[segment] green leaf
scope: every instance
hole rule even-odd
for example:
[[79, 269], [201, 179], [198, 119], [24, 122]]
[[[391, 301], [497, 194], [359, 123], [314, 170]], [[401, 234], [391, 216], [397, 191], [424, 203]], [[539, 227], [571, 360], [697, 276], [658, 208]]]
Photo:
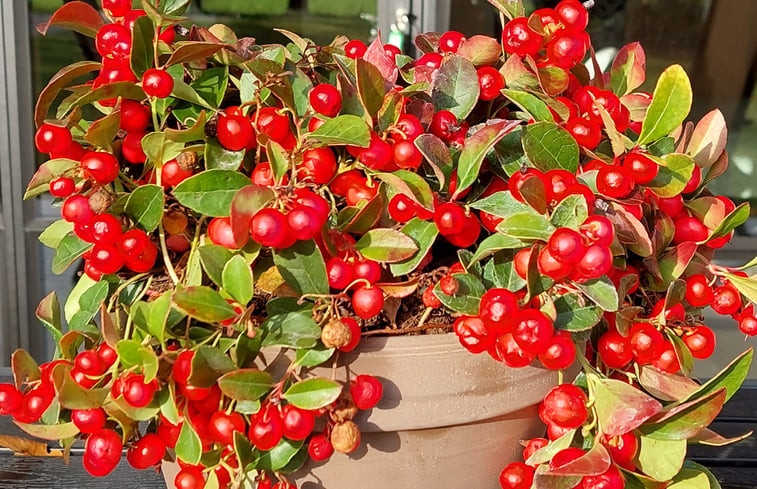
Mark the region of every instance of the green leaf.
[[271, 139], [266, 146], [266, 153], [270, 162], [274, 179], [277, 184], [280, 184], [284, 176], [288, 171], [290, 167], [289, 157], [283, 147]]
[[688, 183], [694, 170], [694, 163], [692, 158], [687, 155], [675, 153], [670, 153], [660, 158], [653, 156], [650, 158], [659, 164], [659, 170], [657, 175], [648, 185], [649, 189], [653, 191], [658, 196], [667, 198], [675, 196], [680, 194]]
[[219, 245], [210, 244], [197, 248], [199, 254], [202, 267], [210, 279], [217, 285], [222, 286], [223, 280], [222, 275], [225, 267], [234, 255], [226, 248]]
[[121, 119], [121, 114], [120, 109], [113, 110], [107, 115], [92, 122], [87, 129], [84, 135], [84, 139], [94, 147], [100, 147], [112, 151], [112, 144], [118, 132]]
[[390, 90], [385, 96], [377, 115], [378, 127], [380, 131], [386, 131], [396, 123], [404, 110], [404, 101], [405, 99], [400, 91], [396, 90]]
[[292, 404], [299, 408], [309, 410], [319, 409], [333, 403], [339, 396], [342, 391], [342, 386], [336, 382], [322, 378], [314, 378], [298, 382], [294, 384], [286, 391], [282, 397]]
[[302, 441], [293, 441], [283, 438], [277, 446], [270, 450], [262, 453], [257, 462], [257, 468], [265, 470], [276, 471], [285, 467], [300, 450], [304, 442]]
[[61, 308], [56, 292], [52, 292], [41, 300], [35, 311], [35, 315], [43, 324], [51, 334], [57, 346], [62, 334]]
[[154, 379], [158, 368], [158, 360], [153, 350], [139, 343], [138, 341], [130, 339], [125, 339], [119, 341], [116, 345], [116, 349], [120, 361], [124, 368], [128, 368], [136, 366], [141, 366], [145, 376], [145, 380], [149, 382]]
[[577, 295], [573, 294], [566, 294], [555, 300], [555, 305], [557, 313], [554, 323], [555, 328], [574, 332], [590, 330], [600, 321], [604, 313], [600, 307], [582, 304]]
[[611, 83], [613, 92], [620, 97], [632, 92], [644, 83], [646, 76], [646, 56], [643, 48], [639, 42], [634, 42], [623, 47], [616, 56], [611, 69]]
[[595, 394], [594, 405], [598, 418], [600, 429], [602, 433], [612, 436], [620, 435], [631, 431], [637, 428], [654, 415], [661, 411], [662, 405], [655, 399], [625, 382], [611, 379], [601, 379], [592, 374], [587, 377], [593, 385]]
[[496, 233], [483, 240], [476, 251], [471, 258], [469, 265], [474, 264], [502, 250], [509, 249], [519, 249], [525, 247], [525, 243], [519, 239], [507, 235]]
[[461, 120], [468, 116], [478, 101], [480, 90], [476, 68], [471, 62], [461, 56], [453, 55], [445, 60], [433, 76], [431, 95], [435, 111], [448, 110]]
[[238, 302], [244, 305], [248, 303], [252, 298], [253, 294], [253, 276], [251, 267], [241, 255], [236, 255], [226, 263], [222, 273], [222, 277], [223, 289], [227, 292]]
[[185, 64], [194, 61], [200, 61], [212, 56], [219, 51], [224, 48], [223, 44], [212, 42], [206, 42], [196, 41], [184, 42], [181, 41], [174, 43], [175, 49], [169, 58], [165, 63], [165, 67], [180, 64]]
[[61, 239], [52, 261], [52, 272], [58, 275], [62, 274], [69, 266], [84, 254], [87, 250], [91, 249], [93, 245], [82, 240], [74, 235], [66, 235]]
[[203, 70], [198, 78], [191, 83], [192, 88], [213, 108], [219, 107], [226, 93], [226, 89], [228, 85], [228, 67], [222, 66]]
[[181, 204], [196, 212], [212, 217], [224, 217], [229, 216], [231, 203], [237, 191], [249, 185], [250, 181], [248, 177], [237, 171], [215, 169], [201, 172], [185, 180], [173, 189], [173, 195]]
[[684, 468], [672, 479], [672, 483], [665, 489], [709, 489], [711, 488], [709, 476], [702, 471]]
[[[709, 488], [703, 484], [699, 484], [694, 487], [689, 488], [685, 488], [685, 489], [698, 489], [702, 488], [707, 489], [722, 489], [720, 484], [716, 477], [712, 473], [709, 469], [697, 463], [687, 459], [684, 463], [684, 468], [693, 469], [703, 473], [707, 476], [709, 484]], [[679, 489], [684, 489], [684, 488], [678, 488]]]
[[163, 342], [165, 335], [165, 330], [169, 315], [172, 312], [171, 291], [167, 291], [155, 300], [149, 303], [149, 307], [147, 313], [147, 322], [148, 332], [160, 341]]
[[185, 421], [182, 426], [175, 448], [175, 452], [178, 459], [190, 464], [195, 464], [199, 463], [202, 453], [202, 443], [198, 435], [192, 427], [189, 421]]
[[536, 96], [526, 92], [512, 89], [506, 89], [502, 91], [505, 96], [533, 118], [536, 122], [554, 122], [554, 117], [546, 104]]
[[546, 241], [554, 233], [555, 228], [544, 215], [535, 212], [530, 212], [515, 214], [506, 218], [497, 225], [497, 230], [503, 232], [511, 237], [525, 239], [537, 239]]
[[132, 31], [132, 43], [130, 57], [131, 68], [137, 78], [141, 78], [148, 69], [153, 68], [154, 51], [153, 46], [153, 40], [155, 33], [155, 28], [151, 20], [146, 16], [142, 16], [135, 19]]
[[370, 143], [370, 130], [363, 119], [354, 115], [342, 115], [328, 120], [316, 130], [306, 135], [308, 142], [318, 145], [348, 145], [362, 147], [368, 147]]
[[395, 263], [410, 258], [418, 251], [418, 247], [412, 238], [401, 232], [393, 229], [385, 228], [377, 228], [369, 231], [362, 236], [355, 245], [355, 249], [361, 253], [364, 257], [380, 262], [389, 263]]
[[307, 241], [300, 241], [285, 249], [275, 251], [273, 255], [274, 262], [279, 272], [288, 284], [296, 291], [301, 294], [327, 294], [329, 290], [325, 262], [319, 249], [311, 239]]
[[509, 191], [499, 191], [487, 197], [472, 203], [471, 207], [502, 218], [507, 218], [515, 214], [532, 213], [536, 216], [541, 215], [528, 205], [515, 199]]
[[653, 94], [652, 102], [647, 111], [646, 116], [643, 122], [638, 144], [643, 145], [667, 135], [683, 123], [691, 108], [692, 102], [692, 90], [690, 81], [684, 69], [679, 65], [673, 65], [665, 70], [660, 76]]
[[517, 291], [526, 286], [526, 281], [518, 275], [515, 269], [513, 259], [515, 252], [510, 250], [498, 252], [484, 265], [483, 276], [484, 282], [488, 288], [496, 287], [503, 288], [513, 291]]
[[732, 231], [746, 222], [750, 215], [750, 205], [747, 203], [742, 203], [724, 218], [712, 232], [705, 242], [707, 242], [727, 235]]
[[85, 389], [77, 384], [70, 375], [65, 375], [63, 382], [58, 393], [58, 399], [60, 406], [66, 409], [92, 409], [101, 407], [110, 390], [106, 388], [97, 388]]
[[325, 346], [319, 344], [311, 349], [301, 349], [296, 351], [296, 364], [305, 368], [314, 367], [322, 364], [329, 360], [332, 357], [335, 350], [334, 348], [325, 348]]
[[452, 275], [458, 280], [458, 289], [455, 295], [447, 295], [441, 289], [440, 285], [437, 283], [433, 290], [434, 294], [441, 301], [443, 305], [454, 311], [469, 315], [478, 315], [480, 300], [486, 290], [484, 286], [474, 275], [458, 273]]
[[549, 221], [556, 227], [567, 227], [576, 230], [581, 226], [588, 216], [588, 208], [586, 198], [582, 195], [573, 194], [566, 197], [554, 208]]
[[164, 132], [153, 132], [142, 137], [142, 147], [149, 161], [152, 162], [155, 166], [160, 167], [167, 162], [175, 158], [180, 154], [184, 147], [184, 143], [176, 142], [168, 139]]
[[421, 176], [416, 173], [405, 170], [398, 170], [390, 173], [377, 172], [375, 176], [385, 182], [388, 186], [390, 191], [405, 195], [428, 210], [434, 209], [434, 197], [428, 182]]
[[234, 171], [238, 170], [243, 161], [245, 153], [245, 150], [236, 151], [228, 150], [221, 145], [216, 138], [209, 138], [205, 146], [205, 165], [208, 170], [216, 169]]
[[39, 439], [51, 441], [57, 441], [75, 437], [80, 433], [79, 429], [72, 422], [48, 425], [42, 424], [28, 424], [13, 420], [14, 424], [27, 434]]
[[265, 335], [261, 346], [280, 346], [299, 349], [304, 348], [313, 348], [317, 343], [320, 338], [321, 330], [317, 323], [313, 320], [309, 311], [307, 312], [294, 312], [270, 316], [261, 326]]
[[48, 161], [40, 165], [27, 186], [24, 196], [24, 200], [31, 198], [49, 191], [49, 184], [52, 180], [57, 178], [75, 168], [79, 168], [79, 162], [70, 159], [60, 158], [56, 158]]
[[540, 449], [536, 451], [528, 458], [527, 463], [533, 466], [548, 462], [552, 459], [554, 455], [562, 450], [570, 447], [575, 437], [576, 430], [571, 430], [569, 431]]
[[207, 323], [213, 323], [232, 318], [235, 314], [234, 309], [218, 292], [211, 288], [206, 286], [181, 287], [175, 291], [173, 295], [173, 301], [179, 309], [191, 317]]
[[200, 345], [196, 350], [192, 359], [191, 372], [189, 379], [191, 385], [203, 388], [211, 387], [217, 380], [225, 374], [236, 370], [235, 366], [227, 354], [218, 348], [205, 345]]
[[472, 185], [479, 176], [481, 165], [488, 152], [509, 132], [521, 122], [518, 121], [500, 121], [485, 126], [474, 133], [468, 138], [458, 160], [457, 175], [458, 180], [456, 190], [453, 199], [458, 196]]
[[656, 480], [661, 481], [667, 481], [673, 478], [680, 470], [683, 465], [687, 447], [685, 440], [657, 440], [641, 435], [639, 438], [639, 447], [637, 456], [638, 466], [644, 473]]
[[56, 249], [64, 237], [70, 234], [74, 228], [74, 224], [61, 219], [53, 222], [39, 235], [38, 239], [41, 243], [50, 248]]
[[223, 394], [237, 401], [253, 401], [257, 400], [268, 392], [272, 387], [272, 379], [270, 373], [254, 369], [240, 369], [225, 374], [218, 379], [218, 384]]
[[619, 299], [617, 290], [611, 280], [605, 276], [600, 278], [587, 281], [583, 283], [575, 283], [576, 287], [580, 290], [590, 299], [604, 310], [610, 312], [617, 311], [619, 306]]
[[443, 189], [448, 182], [453, 169], [453, 162], [449, 147], [439, 138], [433, 134], [425, 133], [418, 136], [414, 143], [431, 167], [435, 175], [439, 182], [439, 188]]
[[125, 207], [125, 213], [140, 227], [148, 233], [154, 231], [158, 226], [163, 216], [164, 200], [164, 196], [163, 187], [156, 185], [147, 184], [138, 187], [132, 191], [127, 200]]
[[401, 228], [401, 232], [413, 240], [418, 250], [415, 254], [405, 260], [390, 264], [390, 270], [395, 277], [408, 274], [417, 268], [434, 243], [438, 235], [438, 229], [434, 223], [429, 221], [424, 221], [417, 218], [413, 218]]
[[726, 388], [727, 392], [725, 399], [725, 403], [736, 393], [746, 378], [750, 369], [753, 357], [753, 349], [751, 348], [741, 354], [722, 370], [699, 388], [678, 402], [685, 402], [689, 400], [701, 398], [717, 391], [722, 388]]
[[357, 89], [362, 103], [368, 113], [372, 116], [376, 115], [383, 104], [384, 98], [386, 94], [386, 82], [382, 74], [376, 66], [362, 58], [356, 58], [356, 71]]
[[654, 423], [647, 423], [641, 427], [640, 431], [650, 438], [666, 440], [686, 440], [693, 437], [712, 422], [721, 410], [726, 398], [726, 389], [722, 388], [707, 395], [677, 406], [668, 408], [657, 417], [653, 419]]
[[523, 130], [522, 143], [525, 154], [529, 161], [537, 168], [545, 172], [554, 169], [563, 169], [575, 174], [579, 163], [579, 151], [578, 144], [568, 131], [554, 123], [546, 122], [539, 122], [525, 126]]
[[501, 12], [509, 19], [512, 20], [513, 18], [520, 17], [524, 16], [525, 11], [521, 0], [489, 0], [489, 2]]

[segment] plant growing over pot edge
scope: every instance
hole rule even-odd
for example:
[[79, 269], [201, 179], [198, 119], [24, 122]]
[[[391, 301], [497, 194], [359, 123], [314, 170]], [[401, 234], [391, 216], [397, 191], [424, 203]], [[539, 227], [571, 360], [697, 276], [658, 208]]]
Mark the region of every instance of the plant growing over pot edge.
[[[369, 45], [341, 38], [324, 47], [286, 31], [290, 44], [260, 46], [223, 26], [183, 28], [180, 23], [188, 1], [150, 2], [133, 11], [130, 0], [105, 0], [105, 17], [81, 1], [65, 4], [39, 31], [59, 25], [93, 37], [103, 62], [80, 62], [62, 69], [40, 95], [35, 112], [37, 149], [50, 155], [29, 184], [27, 198], [51, 192], [64, 217], [42, 233], [39, 240], [54, 249], [53, 272], [60, 273], [83, 256], [84, 272], [62, 308], [69, 330], [63, 333], [60, 304], [54, 293], [42, 300], [36, 314], [57, 340], [57, 359], [39, 366], [21, 349], [11, 358], [16, 384], [0, 387], [0, 411], [31, 435], [68, 446], [85, 437], [84, 466], [95, 476], [107, 475], [119, 461], [125, 445], [130, 465], [143, 470], [175, 456], [181, 467], [174, 484], [180, 488], [294, 486], [286, 476], [306, 462], [354, 451], [361, 441], [354, 414], [377, 405], [383, 384], [370, 375], [357, 376], [346, 386], [308, 371], [360, 346], [360, 336], [455, 332], [464, 348], [517, 369], [535, 363], [560, 371], [578, 362], [583, 369], [574, 382], [555, 386], [539, 407], [549, 437], [525, 441], [524, 461], [505, 466], [499, 481], [503, 488], [652, 487], [688, 480], [705, 489], [714, 480], [706, 468], [684, 461], [687, 443], [730, 444], [707, 427], [744, 379], [753, 355], [748, 351], [703, 386], [690, 379], [693, 361], [713, 354], [715, 334], [701, 322], [704, 306], [737, 319], [743, 332], [754, 335], [757, 282], [740, 270], [712, 264], [713, 254], [748, 217], [749, 208], [708, 192], [706, 184], [727, 169], [725, 124], [719, 110], [685, 125], [692, 98], [689, 80], [679, 65], [663, 72], [653, 94], [636, 91], [645, 79], [645, 54], [638, 43], [622, 48], [609, 72], [591, 77], [582, 62], [590, 49], [585, 8], [574, 0], [526, 16], [519, 2], [492, 2], [506, 18], [501, 42], [490, 37], [429, 33], [415, 39], [423, 55], [416, 60], [377, 40]], [[255, 361], [266, 347], [293, 351], [291, 366], [277, 378]]]

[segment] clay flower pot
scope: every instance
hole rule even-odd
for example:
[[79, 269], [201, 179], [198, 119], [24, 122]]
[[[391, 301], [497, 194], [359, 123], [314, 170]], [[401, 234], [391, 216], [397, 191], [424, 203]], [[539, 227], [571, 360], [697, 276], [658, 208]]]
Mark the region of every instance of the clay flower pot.
[[[518, 441], [540, 435], [544, 428], [537, 415], [537, 405], [557, 382], [557, 373], [543, 368], [531, 367], [512, 369], [484, 354], [472, 355], [461, 347], [455, 334], [365, 338], [356, 352], [341, 355], [336, 381], [347, 381], [347, 372], [351, 376], [368, 373], [378, 378], [384, 386], [384, 397], [375, 409], [362, 412], [355, 420], [361, 429], [363, 444], [349, 456], [337, 453], [324, 463], [307, 462], [292, 478], [300, 489], [359, 487], [363, 489], [382, 489], [401, 480], [403, 487], [418, 489], [458, 489], [464, 487], [480, 489], [498, 489], [498, 475], [507, 463], [518, 460], [521, 454]], [[287, 367], [289, 361], [277, 351], [265, 352], [269, 371]], [[163, 464], [166, 481], [172, 481], [176, 471], [174, 464]], [[327, 377], [331, 376], [331, 368], [317, 368], [312, 374]]]

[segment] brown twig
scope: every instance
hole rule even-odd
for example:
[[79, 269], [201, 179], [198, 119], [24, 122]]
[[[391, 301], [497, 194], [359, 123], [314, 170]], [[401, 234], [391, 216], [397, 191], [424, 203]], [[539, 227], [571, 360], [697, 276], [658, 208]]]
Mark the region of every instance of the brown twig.
[[436, 328], [443, 329], [450, 329], [451, 325], [446, 324], [432, 323], [422, 325], [410, 328], [396, 329], [392, 329], [388, 328], [377, 330], [368, 331], [363, 333], [362, 336], [371, 336], [381, 334], [396, 335], [401, 334], [418, 332]]

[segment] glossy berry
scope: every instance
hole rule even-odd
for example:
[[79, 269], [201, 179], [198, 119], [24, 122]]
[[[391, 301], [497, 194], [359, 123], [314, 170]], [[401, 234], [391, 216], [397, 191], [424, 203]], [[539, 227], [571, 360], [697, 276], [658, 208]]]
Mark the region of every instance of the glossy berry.
[[623, 368], [631, 362], [633, 358], [633, 354], [629, 340], [614, 330], [609, 330], [600, 337], [597, 348], [598, 353], [602, 361], [607, 367], [617, 369]]
[[132, 0], [102, 0], [102, 8], [110, 13], [111, 16], [116, 17], [122, 17], [130, 11], [132, 7]]
[[324, 434], [320, 433], [313, 436], [310, 440], [308, 446], [308, 453], [313, 460], [317, 462], [327, 460], [333, 453], [333, 447], [331, 443]]
[[117, 272], [124, 266], [125, 262], [117, 247], [113, 245], [99, 244], [95, 244], [91, 251], [91, 256], [90, 261], [93, 266], [104, 274], [112, 274]]
[[514, 54], [521, 57], [537, 54], [542, 45], [543, 37], [528, 26], [528, 18], [524, 17], [520, 17], [512, 20], [505, 25], [502, 35], [502, 42], [505, 52], [509, 54]]
[[444, 58], [441, 54], [432, 52], [433, 53], [426, 53], [419, 58], [416, 62], [415, 67], [425, 67], [430, 69], [433, 71], [437, 70], [441, 65]]
[[104, 58], [126, 58], [130, 56], [132, 42], [131, 37], [131, 32], [125, 26], [115, 23], [111, 23], [105, 25], [99, 29], [95, 38], [95, 46], [99, 54]]
[[370, 319], [376, 316], [382, 311], [384, 304], [383, 292], [380, 288], [371, 286], [361, 286], [353, 292], [352, 301], [352, 305], [353, 309], [358, 316], [364, 319]]
[[199, 467], [189, 466], [180, 470], [177, 474], [174, 480], [174, 487], [177, 489], [203, 489], [206, 482], [201, 469]]
[[621, 435], [611, 437], [604, 434], [600, 441], [607, 449], [613, 461], [621, 467], [631, 471], [635, 470], [635, 465], [633, 460], [637, 453], [638, 447], [638, 440], [634, 434], [629, 432]]
[[105, 185], [111, 183], [117, 178], [119, 169], [118, 161], [112, 154], [104, 152], [89, 152], [84, 155], [80, 161], [80, 165], [85, 177], [100, 185]]
[[615, 237], [615, 232], [614, 227], [607, 217], [599, 215], [590, 215], [580, 227], [580, 233], [592, 243], [608, 247], [611, 245]]
[[399, 133], [402, 138], [413, 141], [419, 136], [424, 133], [423, 127], [417, 117], [411, 114], [402, 114], [399, 118], [393, 129]]
[[226, 113], [219, 115], [217, 122], [217, 134], [218, 142], [225, 148], [232, 151], [237, 151], [242, 150], [248, 147], [255, 136], [249, 119], [240, 113], [232, 114]]
[[126, 99], [121, 100], [121, 114], [119, 128], [131, 133], [141, 133], [145, 132], [150, 122], [150, 109], [137, 101]]
[[582, 237], [579, 233], [569, 228], [563, 227], [556, 230], [548, 240], [547, 246], [551, 254], [556, 260], [567, 263], [573, 263], [579, 260], [584, 256], [585, 250]]
[[393, 160], [398, 167], [402, 169], [413, 170], [418, 168], [421, 164], [423, 160], [423, 155], [411, 140], [404, 140], [396, 142], [393, 146], [392, 153]]
[[321, 185], [328, 184], [334, 176], [337, 170], [337, 163], [336, 158], [332, 150], [327, 147], [321, 147], [308, 150], [303, 153], [303, 163], [298, 167], [298, 171], [301, 178], [311, 180], [315, 183]]
[[686, 194], [691, 193], [697, 190], [701, 184], [702, 176], [702, 172], [699, 166], [695, 165], [692, 173], [692, 177], [688, 180], [686, 185], [681, 193]]
[[519, 309], [517, 299], [514, 293], [509, 290], [502, 288], [492, 288], [485, 293], [482, 297], [479, 306], [479, 316], [483, 321], [488, 329], [498, 333], [503, 333], [510, 332], [514, 323], [514, 318]]
[[641, 153], [632, 152], [623, 159], [622, 166], [627, 169], [629, 173], [638, 184], [645, 185], [651, 182], [657, 175], [659, 170], [659, 166], [655, 161]]
[[456, 234], [462, 231], [465, 224], [465, 211], [460, 205], [450, 202], [436, 206], [434, 217], [434, 221], [440, 233], [444, 235]]
[[20, 407], [12, 413], [15, 420], [25, 423], [33, 423], [39, 420], [44, 412], [45, 412], [52, 402], [54, 394], [50, 386], [42, 385], [26, 392], [23, 396]]
[[453, 276], [449, 275], [440, 280], [439, 283], [440, 290], [446, 295], [450, 296], [454, 296], [457, 292], [459, 288], [459, 284], [457, 279]]
[[459, 130], [457, 117], [451, 112], [446, 110], [442, 110], [435, 113], [432, 119], [432, 121], [429, 127], [429, 131], [436, 136], [445, 141], [451, 141]]
[[61, 153], [65, 151], [72, 142], [72, 136], [70, 131], [67, 127], [46, 123], [40, 126], [35, 135], [35, 144], [37, 149], [42, 153]]
[[[752, 336], [757, 335], [757, 318], [751, 315], [747, 315], [742, 317], [739, 321], [739, 330], [743, 333], [747, 335]], [[2, 398], [0, 396], [0, 403]], [[0, 414], [2, 414], [1, 410]]]
[[661, 353], [665, 342], [662, 333], [650, 324], [646, 323], [637, 322], [632, 327], [629, 334], [629, 343], [633, 354], [636, 360], [640, 364], [648, 364]]
[[269, 450], [278, 444], [283, 436], [283, 424], [277, 408], [273, 406], [269, 406], [263, 408], [255, 415], [251, 421], [248, 437], [253, 444], [260, 450]]
[[251, 222], [251, 233], [253, 240], [264, 246], [278, 248], [287, 243], [290, 238], [286, 218], [279, 210], [271, 208], [265, 208], [256, 213]]
[[704, 307], [708, 305], [712, 302], [714, 296], [712, 288], [709, 284], [707, 278], [701, 274], [696, 274], [686, 278], [686, 285], [685, 300], [691, 305], [695, 307]]
[[145, 376], [137, 374], [131, 374], [126, 377], [123, 385], [122, 394], [125, 402], [131, 406], [139, 408], [144, 407], [151, 403], [158, 386], [155, 381], [149, 383], [145, 383]]
[[581, 482], [580, 489], [622, 489], [626, 486], [625, 481], [621, 472], [616, 466], [610, 466], [610, 468], [602, 474], [590, 476], [585, 476]]
[[538, 358], [544, 367], [554, 370], [566, 369], [572, 365], [575, 359], [576, 353], [575, 345], [570, 335], [567, 331], [561, 331], [554, 335], [550, 343], [543, 350], [538, 353]]
[[588, 279], [598, 278], [608, 273], [612, 267], [612, 253], [607, 245], [594, 244], [586, 248], [582, 257], [575, 265], [575, 272], [581, 277]]
[[393, 146], [388, 142], [384, 140], [375, 133], [372, 132], [369, 146], [360, 150], [358, 157], [359, 161], [373, 170], [385, 170], [391, 163], [393, 159]]
[[115, 246], [121, 240], [123, 233], [122, 223], [116, 217], [111, 214], [99, 214], [92, 219], [89, 224], [90, 225], [91, 237], [94, 243], [105, 245]]
[[228, 413], [219, 410], [211, 415], [208, 425], [208, 432], [210, 436], [214, 441], [227, 445], [233, 444], [234, 440], [234, 432], [244, 433], [246, 429], [246, 424], [242, 415], [236, 412]]
[[602, 136], [601, 131], [601, 127], [596, 122], [582, 118], [573, 118], [565, 125], [565, 129], [572, 135], [579, 145], [591, 150], [595, 149], [601, 141]]
[[588, 12], [578, 0], [562, 0], [555, 8], [555, 13], [565, 28], [571, 31], [583, 31], [588, 26]]
[[724, 315], [728, 315], [736, 313], [741, 308], [742, 304], [741, 296], [737, 289], [730, 285], [726, 285], [715, 288], [713, 298], [711, 304], [712, 309], [719, 314]]
[[698, 242], [706, 240], [709, 234], [709, 231], [705, 225], [695, 217], [682, 216], [674, 220], [675, 231], [672, 243], [677, 244], [689, 241]]
[[554, 332], [554, 327], [552, 321], [542, 312], [536, 309], [525, 309], [516, 314], [514, 320], [513, 336], [515, 340], [522, 349], [535, 355], [542, 351], [549, 346], [553, 338]]
[[289, 119], [284, 115], [280, 114], [275, 107], [263, 107], [252, 116], [253, 125], [256, 127], [258, 132], [279, 143], [283, 144], [290, 135]]
[[388, 211], [391, 218], [400, 223], [404, 223], [412, 219], [416, 214], [416, 205], [410, 198], [403, 194], [398, 194], [391, 198], [388, 204]]
[[342, 258], [334, 257], [327, 262], [326, 266], [328, 279], [330, 287], [339, 290], [345, 289], [353, 280], [353, 270], [351, 266], [345, 262]]
[[139, 470], [147, 469], [156, 465], [163, 459], [166, 449], [166, 443], [160, 436], [154, 433], [150, 433], [145, 435], [134, 444], [127, 452], [127, 461], [133, 467]]
[[350, 393], [356, 406], [362, 410], [370, 409], [376, 406], [381, 399], [383, 392], [383, 387], [380, 381], [371, 375], [358, 375], [352, 379], [350, 386]]
[[230, 249], [237, 249], [239, 247], [234, 237], [233, 231], [229, 217], [218, 218], [212, 218], [208, 225], [207, 232], [208, 237], [212, 243]]
[[687, 345], [693, 357], [699, 359], [705, 359], [710, 357], [714, 351], [716, 343], [716, 338], [714, 332], [706, 326], [701, 325], [694, 327], [685, 333], [682, 337], [683, 342]]
[[306, 206], [298, 206], [287, 213], [287, 226], [292, 236], [298, 240], [309, 240], [320, 233], [322, 224], [316, 210]]
[[502, 489], [530, 489], [532, 486], [534, 475], [534, 469], [524, 463], [518, 462], [514, 462], [507, 465], [500, 474], [499, 481]]
[[547, 47], [547, 54], [550, 61], [556, 66], [565, 69], [569, 69], [574, 67], [586, 57], [588, 40], [588, 35], [585, 33], [566, 32], [553, 38]]
[[533, 354], [522, 349], [513, 337], [513, 333], [508, 333], [498, 337], [495, 342], [494, 347], [496, 354], [496, 358], [500, 360], [507, 366], [511, 368], [522, 368], [532, 363], [536, 356]]
[[441, 35], [439, 42], [439, 50], [444, 53], [455, 53], [458, 49], [461, 44], [466, 40], [465, 36], [461, 33], [456, 31], [448, 31]]
[[151, 97], [162, 98], [166, 98], [172, 93], [174, 85], [174, 81], [170, 74], [164, 70], [155, 68], [146, 70], [142, 77], [142, 87], [145, 93], [146, 94]]
[[562, 384], [552, 389], [545, 397], [543, 403], [543, 408], [539, 415], [549, 424], [555, 424], [564, 428], [572, 429], [581, 426], [586, 420], [588, 416], [588, 412], [585, 404], [587, 400], [586, 395], [582, 389], [572, 384]]
[[77, 368], [87, 375], [96, 376], [102, 375], [105, 371], [105, 367], [94, 350], [86, 350], [81, 352], [76, 356], [75, 363], [75, 367]]
[[597, 186], [598, 192], [602, 195], [613, 198], [622, 198], [628, 196], [633, 190], [635, 186], [635, 182], [632, 177], [625, 168], [611, 165], [609, 165], [600, 169], [597, 175]]
[[282, 412], [283, 433], [285, 437], [291, 440], [303, 440], [311, 434], [315, 426], [316, 418], [314, 412], [298, 408], [292, 404], [288, 404], [283, 407]]
[[480, 94], [479, 98], [484, 101], [489, 101], [497, 98], [505, 87], [505, 82], [504, 78], [500, 72], [491, 66], [484, 66], [477, 70], [479, 81]]
[[15, 413], [22, 405], [23, 395], [13, 384], [0, 384], [0, 415], [7, 415]]
[[342, 107], [342, 97], [337, 88], [329, 84], [318, 84], [309, 92], [309, 101], [314, 111], [328, 117], [333, 117], [339, 114]]
[[436, 296], [433, 291], [433, 286], [428, 286], [424, 291], [422, 295], [422, 299], [424, 306], [434, 309], [441, 307], [442, 305], [441, 301]]
[[394, 60], [396, 55], [401, 54], [401, 52], [400, 48], [394, 45], [388, 43], [383, 45], [383, 49], [386, 56], [390, 58], [392, 60]]
[[368, 281], [369, 283], [374, 284], [378, 282], [381, 278], [381, 267], [376, 261], [367, 259], [362, 259], [354, 262], [352, 266], [354, 279], [363, 279]]
[[50, 182], [49, 187], [50, 194], [54, 197], [61, 198], [65, 198], [70, 196], [74, 192], [75, 188], [75, 183], [73, 179], [66, 177], [61, 177], [55, 179]]
[[346, 44], [344, 48], [346, 56], [353, 59], [360, 58], [366, 53], [367, 47], [362, 41], [358, 40], [351, 40]]
[[489, 350], [495, 339], [495, 335], [488, 330], [483, 320], [478, 317], [463, 316], [454, 321], [453, 328], [462, 346], [472, 353], [477, 354]]

